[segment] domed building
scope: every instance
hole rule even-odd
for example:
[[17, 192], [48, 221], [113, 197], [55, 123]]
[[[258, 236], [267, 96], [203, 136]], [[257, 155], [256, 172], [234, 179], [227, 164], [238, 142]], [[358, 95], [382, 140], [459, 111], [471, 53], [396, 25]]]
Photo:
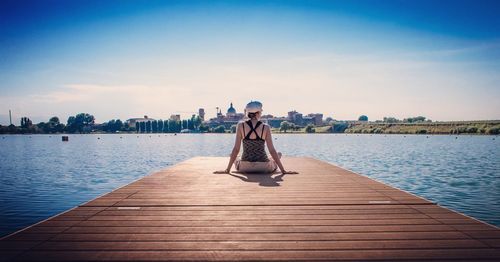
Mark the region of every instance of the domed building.
[[230, 106], [227, 111], [227, 116], [230, 117], [228, 116], [232, 116], [236, 115], [236, 111], [234, 107], [233, 108], [233, 104], [231, 101]]
[[244, 118], [244, 114], [242, 113], [237, 113], [236, 109], [233, 107], [233, 103], [231, 102], [226, 114], [227, 115], [222, 115], [222, 110], [218, 109], [217, 113], [216, 118], [213, 118], [208, 121], [208, 126], [213, 127], [220, 125], [224, 125], [228, 130], [232, 125], [236, 125], [240, 120]]

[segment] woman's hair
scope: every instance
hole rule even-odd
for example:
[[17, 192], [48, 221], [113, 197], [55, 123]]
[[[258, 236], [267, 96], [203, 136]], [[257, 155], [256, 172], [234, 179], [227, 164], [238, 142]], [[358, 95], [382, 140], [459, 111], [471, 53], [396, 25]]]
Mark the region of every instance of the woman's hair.
[[248, 118], [250, 118], [251, 119], [256, 117], [257, 113], [249, 113], [247, 114]]

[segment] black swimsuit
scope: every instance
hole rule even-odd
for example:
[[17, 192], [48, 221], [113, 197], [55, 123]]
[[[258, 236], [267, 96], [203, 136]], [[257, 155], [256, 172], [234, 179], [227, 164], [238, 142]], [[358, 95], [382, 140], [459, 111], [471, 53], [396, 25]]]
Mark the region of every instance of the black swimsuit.
[[[256, 130], [262, 123], [261, 121], [258, 121], [254, 128], [251, 119], [245, 122], [251, 127], [250, 131], [246, 135], [243, 140], [243, 152], [241, 160], [243, 161], [256, 162], [268, 162], [269, 160], [265, 150], [265, 140], [262, 138], [264, 130], [264, 125], [262, 128], [261, 136], [259, 136]], [[251, 132], [255, 133], [256, 137], [255, 139], [250, 139]], [[245, 124], [243, 124], [243, 131], [245, 134]]]

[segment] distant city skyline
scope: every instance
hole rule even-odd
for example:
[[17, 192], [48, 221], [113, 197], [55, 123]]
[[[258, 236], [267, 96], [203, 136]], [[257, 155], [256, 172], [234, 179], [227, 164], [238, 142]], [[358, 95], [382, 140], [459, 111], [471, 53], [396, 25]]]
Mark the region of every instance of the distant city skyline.
[[[182, 114], [178, 112], [175, 112], [167, 116], [163, 116], [151, 117], [148, 113], [141, 116], [131, 116], [123, 118], [116, 118], [108, 119], [100, 121], [96, 120], [95, 122], [98, 124], [110, 121], [111, 120], [120, 120], [124, 122], [131, 120], [163, 120], [174, 119], [179, 121], [184, 119], [188, 119], [195, 115], [201, 117], [202, 121], [216, 120], [220, 116], [229, 116], [231, 119], [231, 116], [237, 116], [237, 119], [244, 118], [244, 108], [240, 112], [233, 107], [232, 101], [227, 108], [221, 107], [216, 107], [213, 115], [207, 115], [205, 112], [205, 108], [200, 107], [195, 111], [188, 111], [190, 112], [183, 111]], [[323, 116], [321, 112], [298, 112], [294, 109], [290, 109], [286, 114], [282, 115], [277, 115], [270, 112], [263, 112], [262, 114], [263, 118], [267, 118], [268, 116], [272, 116], [274, 118], [290, 118], [290, 113], [298, 113], [302, 116], [305, 113], [304, 117], [305, 116], [316, 115], [316, 114], [321, 115], [320, 119], [332, 118], [329, 116]], [[35, 124], [41, 122], [47, 122], [47, 120], [39, 120], [41, 121], [34, 120], [28, 116], [24, 116], [19, 118], [20, 119], [26, 117]], [[61, 123], [65, 123], [67, 119], [62, 118], [56, 115], [51, 116], [54, 117], [58, 117]], [[11, 113], [9, 110], [9, 122], [4, 125], [10, 124], [11, 117]], [[15, 122], [12, 116], [12, 124], [19, 125], [19, 123]], [[86, 112], [79, 112], [82, 113], [89, 113], [95, 117], [92, 113]], [[355, 119], [342, 119], [345, 120], [357, 120]], [[230, 109], [236, 110], [234, 111], [230, 112]]]
[[196, 113], [199, 107], [205, 108], [207, 118], [213, 117], [217, 106], [224, 111], [231, 101], [239, 113], [251, 99], [263, 102], [265, 115], [286, 116], [291, 109], [306, 113], [320, 113], [336, 119], [356, 119], [363, 114], [374, 120], [389, 117], [403, 118], [421, 115], [433, 120], [485, 120], [500, 119], [500, 25], [500, 1], [402, 1], [398, 0], [374, 1], [131, 1], [66, 1], [48, 0], [44, 1], [3, 1], [0, 15], [0, 125], [9, 124], [8, 109], [12, 110], [13, 122], [17, 125], [22, 117], [29, 117], [35, 124], [56, 115], [65, 123], [68, 116], [83, 112], [93, 114], [98, 122], [139, 117], [165, 118], [178, 113], [184, 118]]

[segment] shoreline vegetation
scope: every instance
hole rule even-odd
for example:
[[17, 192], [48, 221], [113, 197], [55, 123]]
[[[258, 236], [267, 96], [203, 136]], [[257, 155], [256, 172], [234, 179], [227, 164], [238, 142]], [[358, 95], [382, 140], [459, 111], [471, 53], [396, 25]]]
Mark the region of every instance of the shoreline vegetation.
[[386, 134], [460, 134], [493, 135], [498, 135], [500, 132], [500, 121], [459, 121], [455, 122], [442, 122], [420, 123], [366, 123], [353, 126], [345, 130], [345, 133], [357, 133]]
[[[311, 125], [301, 126], [288, 121], [281, 122], [279, 127], [272, 127], [271, 132], [276, 133], [299, 134], [310, 133], [326, 134], [324, 133], [366, 134], [449, 134], [457, 135], [461, 134], [476, 135], [500, 135], [500, 120], [456, 121], [431, 121], [422, 116], [409, 118], [401, 120], [391, 117], [386, 117], [382, 120], [370, 121], [363, 115], [358, 120], [340, 121], [329, 118], [320, 125]], [[194, 115], [189, 119], [179, 120], [170, 119], [166, 120], [156, 120], [132, 123], [117, 119], [99, 124], [95, 123], [94, 116], [86, 113], [81, 113], [69, 117], [66, 124], [61, 123], [58, 117], [51, 117], [48, 122], [42, 122], [35, 124], [27, 117], [21, 118], [20, 126], [11, 125], [7, 126], [0, 125], [0, 134], [82, 134], [93, 133], [97, 134], [112, 133], [213, 133], [234, 133], [237, 125], [226, 126], [222, 124], [203, 122], [198, 116]]]
[[[313, 131], [307, 130], [307, 127], [288, 131], [286, 133], [328, 133], [363, 134], [411, 134], [444, 135], [454, 134], [455, 135], [465, 134], [470, 135], [500, 135], [500, 120], [485, 120], [483, 121], [455, 121], [437, 122], [415, 123], [397, 123], [375, 122], [336, 122], [331, 125], [325, 126], [313, 127]], [[272, 130], [275, 133], [285, 133], [277, 128]]]

